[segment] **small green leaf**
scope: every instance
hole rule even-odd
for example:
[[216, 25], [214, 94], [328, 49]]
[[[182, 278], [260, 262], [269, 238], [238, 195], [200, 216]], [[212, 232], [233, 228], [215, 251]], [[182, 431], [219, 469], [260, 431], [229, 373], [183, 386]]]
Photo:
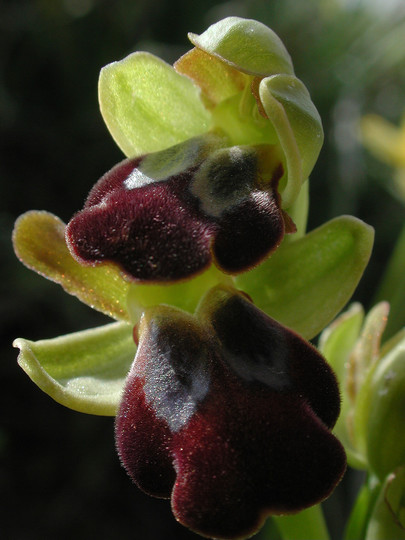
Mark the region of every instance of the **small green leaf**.
[[321, 120], [318, 111], [312, 102], [308, 91], [303, 83], [294, 76], [283, 74], [265, 78], [261, 82], [259, 88], [259, 96], [264, 109], [277, 134], [286, 158], [287, 172], [287, 185], [279, 185], [284, 208], [290, 206], [296, 199], [300, 191], [302, 183], [307, 179], [314, 166], [323, 143], [323, 130]]
[[370, 256], [374, 235], [373, 229], [360, 220], [350, 216], [342, 216], [328, 222], [297, 241], [284, 244], [266, 261], [251, 271], [237, 276], [235, 280], [236, 286], [251, 296], [255, 304], [269, 315], [306, 338], [311, 339], [317, 334], [330, 322], [349, 300], [362, 275]]
[[31, 211], [20, 216], [16, 222], [13, 234], [14, 249], [21, 262], [31, 269], [62, 286], [68, 293], [76, 296], [89, 306], [118, 320], [129, 320], [129, 315], [127, 311], [127, 295], [129, 288], [129, 283], [122, 278], [119, 270], [112, 265], [107, 264], [94, 267], [80, 265], [71, 255], [66, 245], [65, 238], [65, 224], [57, 217], [50, 213], [42, 211]]
[[208, 131], [211, 123], [210, 115], [202, 103], [198, 87], [187, 77], [177, 73], [173, 67], [149, 53], [139, 52], [130, 55], [121, 61], [109, 64], [101, 70], [99, 82], [99, 98], [101, 112], [111, 134], [122, 151], [129, 157], [161, 150]]
[[136, 349], [132, 336], [132, 324], [116, 322], [105, 326], [51, 339], [34, 342], [20, 338], [15, 340], [13, 345], [21, 350], [17, 361], [33, 381], [45, 392], [62, 405], [81, 412], [98, 415], [115, 416], [127, 373], [136, 353]]
[[284, 73], [293, 74], [293, 68], [291, 59], [280, 38], [269, 28], [258, 21], [233, 17], [228, 17], [212, 25], [202, 35], [189, 34], [190, 41], [197, 47], [219, 58], [240, 71], [249, 74], [263, 77], [277, 73]]

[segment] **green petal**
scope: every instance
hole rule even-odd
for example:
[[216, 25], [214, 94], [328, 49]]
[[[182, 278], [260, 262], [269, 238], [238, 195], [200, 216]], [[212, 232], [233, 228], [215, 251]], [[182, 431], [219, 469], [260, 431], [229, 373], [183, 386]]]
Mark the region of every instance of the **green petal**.
[[75, 410], [91, 414], [114, 416], [116, 412], [127, 373], [136, 353], [136, 349], [132, 336], [132, 327], [129, 323], [115, 322], [102, 327], [83, 331], [53, 339], [34, 342], [20, 338], [15, 340], [13, 345], [21, 350], [17, 362], [37, 385], [59, 403]]
[[240, 71], [248, 74], [262, 77], [277, 73], [294, 73], [291, 59], [280, 38], [269, 28], [263, 24], [254, 20], [244, 19], [236, 17], [228, 17], [212, 25], [200, 36], [190, 33], [189, 38], [194, 45], [210, 54], [214, 55]]
[[208, 131], [210, 127], [210, 114], [205, 108], [200, 98], [200, 91], [189, 78], [176, 72], [173, 67], [149, 53], [139, 52], [130, 55], [121, 61], [109, 64], [101, 70], [99, 82], [99, 97], [101, 113], [116, 143], [128, 157], [161, 150]]
[[367, 264], [371, 252], [374, 234], [373, 229], [360, 220], [350, 216], [342, 216], [328, 222], [297, 241], [284, 244], [266, 261], [251, 271], [235, 277], [236, 286], [251, 296], [255, 304], [269, 315], [308, 339], [312, 338], [317, 334], [330, 322], [349, 300]]
[[202, 91], [202, 95], [207, 101], [207, 105], [212, 107], [220, 102], [225, 100], [242, 91], [249, 80], [249, 77], [225, 63], [218, 58], [194, 47], [173, 64], [176, 71], [191, 78], [199, 87]]
[[50, 213], [42, 211], [31, 211], [20, 216], [16, 222], [13, 234], [13, 241], [15, 252], [23, 264], [47, 278], [61, 285], [68, 293], [76, 296], [83, 302], [115, 319], [122, 320], [129, 320], [126, 304], [129, 283], [122, 278], [118, 269], [107, 264], [102, 266], [93, 267], [80, 265], [71, 255], [66, 245], [65, 238], [65, 224], [57, 217]]
[[347, 454], [349, 464], [353, 467], [362, 469], [366, 468], [366, 457], [358, 452], [354, 445], [352, 430], [350, 428], [353, 420], [352, 415], [353, 402], [350, 393], [348, 385], [350, 378], [348, 372], [350, 356], [358, 338], [364, 317], [364, 311], [361, 305], [357, 303], [351, 306], [348, 310], [341, 315], [328, 327], [321, 334], [318, 345], [319, 350], [325, 357], [334, 370], [340, 383], [341, 399], [341, 412], [334, 429], [334, 432], [344, 446]]
[[296, 199], [300, 191], [302, 183], [307, 179], [314, 166], [323, 143], [323, 130], [321, 120], [318, 111], [312, 102], [308, 91], [303, 83], [294, 76], [286, 75], [275, 75], [262, 80], [259, 87], [259, 94], [262, 105], [277, 134], [286, 158], [287, 174], [287, 182], [285, 186], [279, 185], [283, 203], [283, 208], [288, 208]]

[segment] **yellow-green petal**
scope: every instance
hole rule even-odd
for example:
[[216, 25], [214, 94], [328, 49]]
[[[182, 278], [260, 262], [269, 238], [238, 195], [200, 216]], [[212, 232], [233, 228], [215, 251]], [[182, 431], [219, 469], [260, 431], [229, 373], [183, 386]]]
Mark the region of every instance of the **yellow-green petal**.
[[293, 204], [299, 193], [303, 182], [307, 179], [315, 164], [323, 143], [323, 132], [322, 123], [318, 112], [311, 99], [308, 91], [303, 83], [293, 75], [273, 75], [262, 80], [259, 86], [259, 96], [264, 109], [277, 134], [282, 149], [285, 155], [287, 171], [287, 183], [279, 185], [282, 198], [283, 208], [287, 208]]
[[189, 39], [194, 45], [210, 54], [214, 55], [240, 71], [252, 75], [263, 77], [277, 73], [293, 73], [293, 68], [290, 56], [279, 37], [269, 28], [258, 21], [236, 17], [228, 17], [212, 25], [200, 35], [189, 33]]
[[235, 277], [236, 286], [251, 296], [255, 304], [269, 315], [308, 339], [313, 338], [333, 319], [349, 300], [362, 275], [370, 256], [374, 235], [373, 229], [360, 220], [350, 216], [341, 216], [330, 221], [296, 241], [284, 244], [266, 261], [251, 271]]
[[175, 62], [174, 67], [176, 71], [191, 78], [202, 90], [202, 95], [207, 102], [208, 106], [212, 107], [225, 100], [242, 91], [250, 78], [214, 56], [209, 54], [202, 50], [197, 48], [193, 48]]
[[99, 97], [101, 113], [112, 136], [125, 155], [131, 157], [164, 149], [210, 130], [211, 119], [200, 98], [200, 90], [189, 78], [176, 72], [173, 67], [151, 54], [144, 52], [136, 52], [120, 61], [109, 64], [101, 70], [99, 81]]
[[129, 288], [129, 283], [123, 279], [120, 272], [116, 267], [107, 264], [94, 267], [80, 265], [71, 255], [66, 245], [65, 238], [65, 225], [56, 215], [43, 211], [31, 211], [20, 216], [16, 222], [13, 234], [14, 249], [21, 262], [31, 269], [62, 286], [68, 293], [76, 296], [89, 306], [118, 320], [129, 320], [129, 315], [127, 311], [127, 295]]
[[115, 322], [105, 326], [51, 339], [34, 342], [21, 338], [15, 340], [13, 345], [21, 350], [17, 362], [39, 388], [48, 394], [59, 403], [72, 409], [89, 414], [114, 416], [119, 403], [126, 376], [137, 350], [132, 337], [132, 325], [122, 322]]

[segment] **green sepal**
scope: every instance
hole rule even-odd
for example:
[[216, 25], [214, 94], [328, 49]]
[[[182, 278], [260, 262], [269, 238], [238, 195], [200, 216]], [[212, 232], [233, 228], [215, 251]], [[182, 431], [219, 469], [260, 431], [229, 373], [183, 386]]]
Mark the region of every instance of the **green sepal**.
[[259, 266], [249, 272], [236, 276], [235, 281], [236, 287], [250, 295], [257, 307], [286, 326], [294, 330], [307, 339], [313, 338], [331, 321], [349, 300], [362, 275], [371, 254], [374, 235], [373, 229], [360, 220], [350, 216], [341, 216], [330, 221], [296, 241], [283, 244], [272, 256]]
[[24, 265], [45, 277], [61, 285], [65, 291], [77, 297], [91, 307], [115, 319], [129, 321], [129, 315], [127, 309], [127, 295], [129, 288], [129, 283], [123, 279], [120, 272], [115, 266], [106, 263], [101, 266], [83, 266], [74, 259], [67, 248], [65, 240], [65, 225], [56, 215], [43, 211], [29, 211], [17, 219], [13, 233], [13, 242], [15, 253]]
[[258, 21], [236, 17], [228, 17], [212, 25], [200, 35], [189, 33], [189, 39], [194, 45], [208, 53], [217, 57], [239, 70], [250, 75], [262, 77], [277, 73], [293, 73], [293, 68], [290, 56], [279, 37], [269, 28]]
[[288, 208], [296, 199], [300, 191], [302, 183], [307, 179], [315, 164], [323, 143], [323, 132], [322, 123], [318, 112], [311, 99], [308, 91], [303, 83], [293, 75], [281, 74], [263, 79], [259, 86], [259, 97], [264, 110], [276, 132], [282, 149], [285, 155], [287, 171], [286, 177], [287, 181], [285, 185], [281, 183], [279, 191], [282, 197], [283, 208]]
[[17, 362], [37, 386], [60, 404], [80, 412], [97, 415], [115, 416], [127, 374], [135, 356], [136, 350], [132, 335], [132, 325], [122, 322], [116, 322], [104, 326], [50, 339], [35, 342], [20, 338], [16, 339], [13, 345], [21, 350]]
[[402, 466], [387, 476], [381, 489], [368, 524], [365, 540], [376, 540], [380, 539], [405, 540], [405, 466]]
[[112, 136], [125, 155], [131, 157], [164, 149], [201, 134], [209, 130], [211, 122], [210, 114], [201, 101], [199, 88], [187, 77], [177, 73], [173, 67], [151, 54], [144, 52], [136, 52], [120, 61], [109, 64], [101, 70], [99, 81], [99, 99], [102, 116]]
[[320, 351], [325, 357], [334, 370], [340, 384], [341, 398], [341, 413], [334, 428], [334, 432], [344, 446], [347, 456], [349, 465], [355, 468], [364, 469], [367, 467], [367, 463], [366, 456], [359, 453], [354, 445], [352, 429], [353, 413], [353, 400], [349, 393], [348, 380], [350, 376], [348, 372], [350, 366], [349, 362], [350, 356], [358, 338], [364, 318], [364, 311], [362, 307], [359, 303], [355, 303], [346, 311], [342, 314], [329, 326], [323, 331], [319, 338], [318, 347]]

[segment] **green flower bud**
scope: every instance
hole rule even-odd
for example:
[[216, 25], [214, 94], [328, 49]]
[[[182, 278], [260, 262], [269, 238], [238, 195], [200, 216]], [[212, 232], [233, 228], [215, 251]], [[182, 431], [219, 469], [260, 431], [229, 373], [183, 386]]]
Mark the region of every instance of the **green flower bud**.
[[389, 306], [387, 302], [382, 302], [374, 307], [363, 321], [364, 315], [361, 306], [357, 304], [353, 306], [322, 333], [320, 340], [320, 349], [335, 370], [341, 384], [342, 400], [342, 413], [337, 424], [335, 431], [347, 450], [349, 464], [354, 467], [368, 469], [382, 481], [391, 472], [397, 467], [405, 464], [405, 442], [402, 437], [404, 422], [405, 398], [405, 330], [402, 331], [392, 338], [380, 349], [380, 343], [387, 321]]
[[368, 407], [368, 418], [366, 434], [366, 440], [368, 460], [371, 467], [380, 479], [401, 465], [405, 465], [405, 440], [403, 436], [405, 415], [405, 333], [402, 333], [402, 338], [386, 355], [381, 358], [370, 375], [367, 386], [367, 395], [363, 408]]

